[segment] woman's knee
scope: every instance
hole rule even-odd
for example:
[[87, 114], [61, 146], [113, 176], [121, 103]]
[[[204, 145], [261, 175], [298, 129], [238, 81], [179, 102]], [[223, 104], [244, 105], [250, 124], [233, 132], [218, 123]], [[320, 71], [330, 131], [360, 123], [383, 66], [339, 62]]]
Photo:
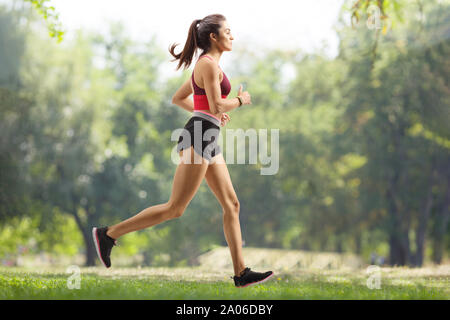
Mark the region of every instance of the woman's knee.
[[182, 216], [186, 208], [186, 205], [168, 201], [169, 208], [168, 212], [169, 214], [169, 218], [174, 219], [174, 218], [178, 218]]
[[240, 204], [238, 199], [236, 198], [235, 198], [227, 201], [223, 207], [223, 211], [226, 216], [228, 214], [233, 215], [239, 215], [240, 209]]

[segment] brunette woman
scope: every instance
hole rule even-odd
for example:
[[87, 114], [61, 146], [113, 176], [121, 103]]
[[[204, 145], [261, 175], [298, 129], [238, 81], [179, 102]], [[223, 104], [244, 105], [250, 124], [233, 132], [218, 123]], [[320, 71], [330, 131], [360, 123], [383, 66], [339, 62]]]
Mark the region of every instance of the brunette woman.
[[[175, 57], [174, 61], [179, 60], [177, 70], [184, 65], [184, 69], [189, 67], [196, 52], [200, 48], [201, 53], [196, 63], [191, 77], [177, 90], [172, 99], [173, 104], [193, 113], [178, 140], [177, 149], [181, 160], [175, 172], [171, 196], [168, 202], [146, 208], [136, 215], [115, 225], [101, 228], [93, 228], [93, 238], [99, 258], [106, 267], [111, 267], [110, 256], [111, 250], [117, 239], [127, 233], [143, 229], [181, 216], [196, 193], [204, 177], [223, 209], [223, 227], [226, 240], [229, 246], [234, 269], [234, 282], [236, 287], [245, 287], [266, 281], [273, 276], [273, 271], [255, 272], [245, 266], [242, 251], [242, 242], [239, 218], [240, 204], [231, 181], [228, 169], [217, 141], [219, 136], [220, 126], [224, 126], [230, 119], [227, 112], [242, 106], [251, 104], [251, 95], [246, 91], [242, 93], [242, 84], [235, 98], [227, 98], [231, 90], [230, 81], [220, 67], [220, 59], [223, 52], [232, 50], [233, 37], [225, 16], [218, 14], [213, 14], [192, 22], [183, 51], [175, 55], [175, 44], [168, 50]], [[193, 93], [193, 100], [189, 98]]]

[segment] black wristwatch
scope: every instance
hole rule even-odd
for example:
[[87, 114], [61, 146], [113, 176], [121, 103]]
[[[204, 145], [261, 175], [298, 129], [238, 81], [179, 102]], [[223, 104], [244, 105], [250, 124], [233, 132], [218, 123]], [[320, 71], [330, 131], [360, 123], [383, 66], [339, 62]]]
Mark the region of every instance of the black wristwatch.
[[239, 96], [237, 96], [238, 99], [240, 104], [239, 105], [238, 107], [242, 106], [243, 102], [242, 103], [242, 98]]

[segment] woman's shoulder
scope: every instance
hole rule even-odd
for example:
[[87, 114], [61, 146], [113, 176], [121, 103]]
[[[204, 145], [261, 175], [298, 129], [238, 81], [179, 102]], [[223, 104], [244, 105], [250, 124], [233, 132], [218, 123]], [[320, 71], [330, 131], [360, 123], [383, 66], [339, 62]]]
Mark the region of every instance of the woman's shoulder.
[[209, 68], [218, 69], [218, 66], [217, 64], [214, 60], [206, 58], [203, 58], [208, 56], [206, 56], [202, 56], [198, 58], [194, 68], [198, 66], [198, 67], [202, 69]]
[[202, 75], [206, 72], [217, 72], [219, 75], [221, 72], [221, 70], [217, 63], [207, 58], [202, 58], [200, 57], [197, 61], [194, 67], [195, 74], [198, 75]]

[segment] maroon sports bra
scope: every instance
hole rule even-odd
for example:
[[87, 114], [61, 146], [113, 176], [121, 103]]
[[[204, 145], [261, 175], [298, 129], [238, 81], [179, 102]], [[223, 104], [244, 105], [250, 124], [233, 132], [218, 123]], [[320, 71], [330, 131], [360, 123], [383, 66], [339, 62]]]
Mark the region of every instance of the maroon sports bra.
[[[192, 83], [194, 91], [194, 111], [206, 111], [210, 113], [209, 103], [208, 102], [205, 89], [201, 88], [197, 86], [194, 80], [194, 72], [192, 72]], [[222, 70], [223, 75], [223, 79], [220, 85], [221, 89], [221, 94], [222, 98], [226, 98], [231, 90], [231, 85], [229, 80]], [[203, 57], [207, 57], [213, 61], [215, 61], [207, 55], [202, 55], [198, 60]]]

